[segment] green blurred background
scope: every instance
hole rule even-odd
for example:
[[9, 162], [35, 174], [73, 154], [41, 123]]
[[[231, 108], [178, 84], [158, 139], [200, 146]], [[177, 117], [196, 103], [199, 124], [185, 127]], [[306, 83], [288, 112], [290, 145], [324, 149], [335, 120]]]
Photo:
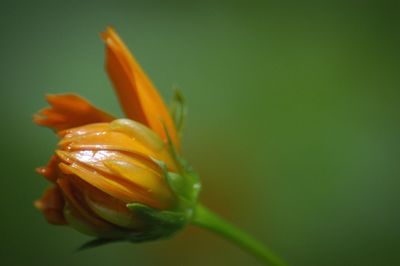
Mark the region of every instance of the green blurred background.
[[77, 92], [112, 113], [122, 115], [103, 67], [104, 48], [98, 34], [109, 24], [114, 26], [132, 49], [163, 95], [170, 99], [173, 86], [180, 86], [190, 107], [184, 139], [185, 155], [202, 176], [203, 185], [202, 200], [210, 207], [269, 245], [292, 265], [400, 265], [400, 192], [400, 123], [399, 119], [400, 85], [400, 8], [399, 1], [225, 1], [161, 1], [0, 1], [1, 53], [1, 163], [2, 175], [0, 187], [1, 224], [0, 265], [259, 265], [256, 260], [232, 245], [200, 229], [190, 228], [170, 240], [139, 245], [116, 244], [78, 253], [73, 250], [89, 238], [67, 228], [46, 225], [42, 215], [32, 207], [33, 200], [39, 197], [48, 183], [32, 170], [46, 163], [56, 145], [56, 138], [49, 130], [32, 125], [31, 117], [34, 112], [45, 106], [44, 93]]

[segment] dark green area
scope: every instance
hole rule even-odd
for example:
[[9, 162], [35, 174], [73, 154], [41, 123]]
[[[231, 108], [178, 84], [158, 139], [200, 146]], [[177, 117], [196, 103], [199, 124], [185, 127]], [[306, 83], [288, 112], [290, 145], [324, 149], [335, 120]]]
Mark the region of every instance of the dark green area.
[[31, 121], [32, 113], [45, 106], [44, 93], [77, 92], [112, 113], [121, 115], [117, 102], [103, 69], [104, 53], [99, 34], [109, 24], [114, 25], [136, 55], [164, 96], [172, 98], [174, 85], [179, 87], [186, 98], [189, 110], [184, 137], [185, 157], [202, 177], [203, 189], [201, 196], [206, 205], [266, 243], [292, 265], [358, 265], [367, 266], [400, 265], [400, 214], [399, 210], [400, 194], [400, 10], [399, 1], [292, 1], [0, 1], [1, 40], [0, 45], [1, 152], [0, 157], [2, 176], [0, 183], [1, 230], [0, 265], [258, 265], [256, 260], [225, 241], [198, 229], [189, 229], [170, 240], [141, 244], [118, 243], [78, 253], [73, 251], [90, 239], [68, 228], [47, 225], [40, 213], [33, 208], [32, 203], [48, 184], [32, 170], [46, 163], [56, 146], [56, 137], [47, 129], [36, 127]]

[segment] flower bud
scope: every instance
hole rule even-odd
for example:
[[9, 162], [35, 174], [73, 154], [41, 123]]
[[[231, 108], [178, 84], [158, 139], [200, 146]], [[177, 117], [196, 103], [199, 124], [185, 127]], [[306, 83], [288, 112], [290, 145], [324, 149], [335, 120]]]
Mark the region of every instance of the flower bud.
[[[82, 97], [72, 94], [48, 95], [46, 98], [50, 106], [39, 111], [34, 117], [35, 123], [51, 128], [61, 137], [56, 152], [46, 167], [37, 168], [37, 172], [54, 184], [33, 204], [42, 212], [49, 223], [60, 225], [67, 224], [84, 233], [103, 239], [116, 239], [136, 242], [150, 240], [170, 236], [190, 222], [200, 188], [200, 182], [197, 176], [180, 156], [180, 134], [177, 127], [181, 128], [184, 112], [173, 112], [173, 119], [163, 100], [152, 83], [122, 40], [112, 28], [108, 28], [102, 35], [106, 48], [106, 70], [113, 85], [127, 119], [118, 119], [93, 105]], [[182, 97], [175, 105], [182, 105]]]
[[139, 203], [158, 210], [173, 209], [176, 204], [176, 198], [166, 181], [163, 170], [156, 161], [162, 161], [166, 166], [169, 172], [177, 172], [177, 166], [166, 145], [154, 132], [142, 124], [126, 119], [121, 119], [108, 123], [96, 123], [59, 132], [62, 137], [58, 145], [56, 156], [46, 168], [39, 169], [39, 172], [55, 183], [56, 187], [50, 191], [54, 190], [58, 192], [46, 192], [42, 199], [36, 202], [36, 206], [43, 211], [49, 222], [57, 224], [67, 223], [84, 233], [99, 236], [109, 236], [114, 232], [126, 230], [143, 230], [147, 225], [131, 211], [126, 206], [130, 203]]

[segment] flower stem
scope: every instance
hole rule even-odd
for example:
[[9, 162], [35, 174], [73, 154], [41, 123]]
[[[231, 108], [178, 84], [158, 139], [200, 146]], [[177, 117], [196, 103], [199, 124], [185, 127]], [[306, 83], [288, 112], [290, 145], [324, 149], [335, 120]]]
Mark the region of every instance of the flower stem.
[[209, 230], [229, 240], [243, 249], [251, 253], [255, 256], [261, 261], [265, 263], [265, 265], [282, 266], [286, 265], [283, 261], [271, 252], [268, 248], [248, 234], [242, 231], [233, 225], [227, 222], [217, 215], [205, 207], [199, 204], [196, 209], [192, 224]]

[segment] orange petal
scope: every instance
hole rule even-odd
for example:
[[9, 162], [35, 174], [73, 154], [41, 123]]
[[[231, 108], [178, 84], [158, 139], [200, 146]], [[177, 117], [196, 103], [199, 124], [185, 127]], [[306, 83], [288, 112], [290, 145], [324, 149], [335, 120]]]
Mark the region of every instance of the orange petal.
[[121, 179], [115, 180], [110, 176], [105, 176], [105, 175], [95, 171], [94, 169], [87, 168], [82, 165], [78, 163], [73, 163], [69, 165], [62, 163], [59, 166], [62, 171], [66, 174], [73, 174], [77, 176], [89, 184], [113, 197], [126, 203], [136, 202], [140, 202], [156, 208], [161, 208], [160, 203], [154, 199], [145, 194], [143, 190], [131, 182], [127, 182]]
[[124, 161], [110, 161], [105, 161], [105, 165], [110, 168], [113, 172], [119, 176], [136, 184], [145, 189], [151, 196], [153, 198], [157, 199], [160, 203], [162, 208], [167, 208], [171, 206], [174, 198], [164, 178], [144, 167]]
[[39, 125], [46, 126], [58, 131], [87, 124], [101, 122], [111, 122], [115, 118], [105, 112], [100, 110], [78, 95], [68, 94], [64, 94], [60, 95], [47, 95], [46, 99], [51, 106], [40, 111], [34, 115], [34, 122]]
[[[141, 159], [126, 155], [120, 152], [114, 151], [96, 151], [96, 152], [87, 150], [79, 151], [71, 151], [67, 152], [59, 150], [56, 153], [62, 161], [70, 165], [77, 164], [76, 168], [83, 168], [92, 169], [93, 174], [97, 174], [98, 178], [105, 178], [111, 180], [110, 184], [117, 183], [131, 189], [135, 194], [139, 194], [157, 200], [162, 208], [166, 208], [171, 205], [173, 197], [166, 183], [162, 173], [158, 172], [153, 168], [155, 165], [149, 167], [146, 162]], [[79, 176], [83, 179], [88, 178], [80, 173]]]
[[47, 165], [48, 166], [42, 167], [40, 167], [36, 168], [36, 172], [43, 176], [48, 180], [51, 182], [56, 182], [56, 181], [58, 177], [59, 171], [58, 167], [59, 161], [57, 157], [58, 156], [53, 155]]
[[66, 178], [61, 178], [56, 181], [61, 190], [66, 200], [72, 209], [76, 216], [80, 216], [77, 218], [81, 219], [96, 231], [99, 230], [106, 230], [111, 228], [111, 225], [97, 217], [94, 213], [91, 212], [85, 204], [83, 197], [79, 197], [79, 194], [75, 187], [73, 187], [71, 182]]
[[131, 138], [125, 134], [118, 132], [109, 132], [105, 131], [103, 132], [93, 133], [87, 134], [80, 136], [73, 136], [63, 139], [59, 142], [59, 146], [64, 149], [69, 150], [92, 150], [96, 151], [101, 150], [116, 150], [130, 152], [141, 155], [145, 157], [152, 157], [157, 158], [156, 154], [150, 149], [143, 145], [135, 139]]
[[[126, 207], [126, 203], [122, 202], [99, 190], [75, 175], [67, 175], [66, 179], [70, 185], [75, 188], [79, 188], [79, 193], [82, 197], [79, 197], [79, 203], [90, 209], [90, 212], [102, 219], [112, 224], [124, 227], [133, 228], [137, 228], [141, 223], [135, 218], [133, 213]], [[87, 212], [87, 210], [75, 207], [75, 213], [82, 212]], [[85, 219], [80, 213], [81, 220]], [[77, 196], [70, 195], [75, 198]]]
[[144, 125], [133, 120], [127, 119], [117, 119], [109, 124], [110, 130], [123, 133], [127, 135], [132, 138], [136, 139], [154, 151], [158, 151], [162, 150], [165, 146], [164, 142], [161, 139], [156, 133]]
[[[168, 149], [155, 133], [143, 125], [134, 121], [127, 119], [117, 119], [110, 123], [97, 123], [74, 128], [62, 131], [58, 133], [63, 138], [59, 143], [59, 148], [67, 150], [89, 150], [98, 151], [103, 150], [108, 152], [113, 151], [127, 152], [131, 156], [140, 155], [142, 161], [148, 161], [147, 165], [156, 165], [152, 159], [163, 160], [171, 171], [176, 171], [177, 166]], [[159, 169], [158, 164], [155, 168]]]
[[123, 109], [128, 118], [135, 120], [147, 126], [153, 130], [166, 142], [167, 140], [166, 127], [175, 147], [179, 150], [180, 146], [177, 132], [172, 119], [163, 101], [154, 86], [128, 49], [113, 29], [110, 27], [101, 35], [106, 45], [106, 69], [117, 93]]
[[135, 229], [143, 225], [142, 221], [135, 216], [126, 206], [126, 204], [93, 187], [89, 187], [91, 188], [85, 192], [85, 200], [88, 205], [97, 215], [111, 223], [120, 226], [124, 228], [130, 228]]
[[68, 130], [63, 130], [58, 132], [59, 137], [63, 137], [66, 139], [73, 137], [79, 136], [91, 133], [96, 133], [107, 131], [109, 130], [109, 123], [92, 123], [94, 124], [89, 124], [77, 127], [66, 129]]
[[43, 195], [42, 198], [34, 202], [35, 207], [41, 210], [46, 219], [49, 223], [57, 225], [61, 225], [66, 224], [66, 221], [63, 214], [63, 210], [65, 202], [60, 191], [58, 187], [54, 186], [47, 189]]
[[97, 169], [102, 172], [109, 174], [113, 174], [109, 167], [104, 164], [109, 161], [123, 161], [129, 164], [133, 164], [145, 169], [150, 172], [162, 179], [162, 178], [159, 172], [160, 170], [159, 166], [152, 161], [146, 159], [139, 156], [135, 157], [130, 154], [128, 155], [122, 152], [109, 150], [98, 150], [100, 151], [85, 150], [67, 151], [57, 150], [56, 153], [59, 158], [64, 162], [71, 164], [77, 162], [87, 166]]

